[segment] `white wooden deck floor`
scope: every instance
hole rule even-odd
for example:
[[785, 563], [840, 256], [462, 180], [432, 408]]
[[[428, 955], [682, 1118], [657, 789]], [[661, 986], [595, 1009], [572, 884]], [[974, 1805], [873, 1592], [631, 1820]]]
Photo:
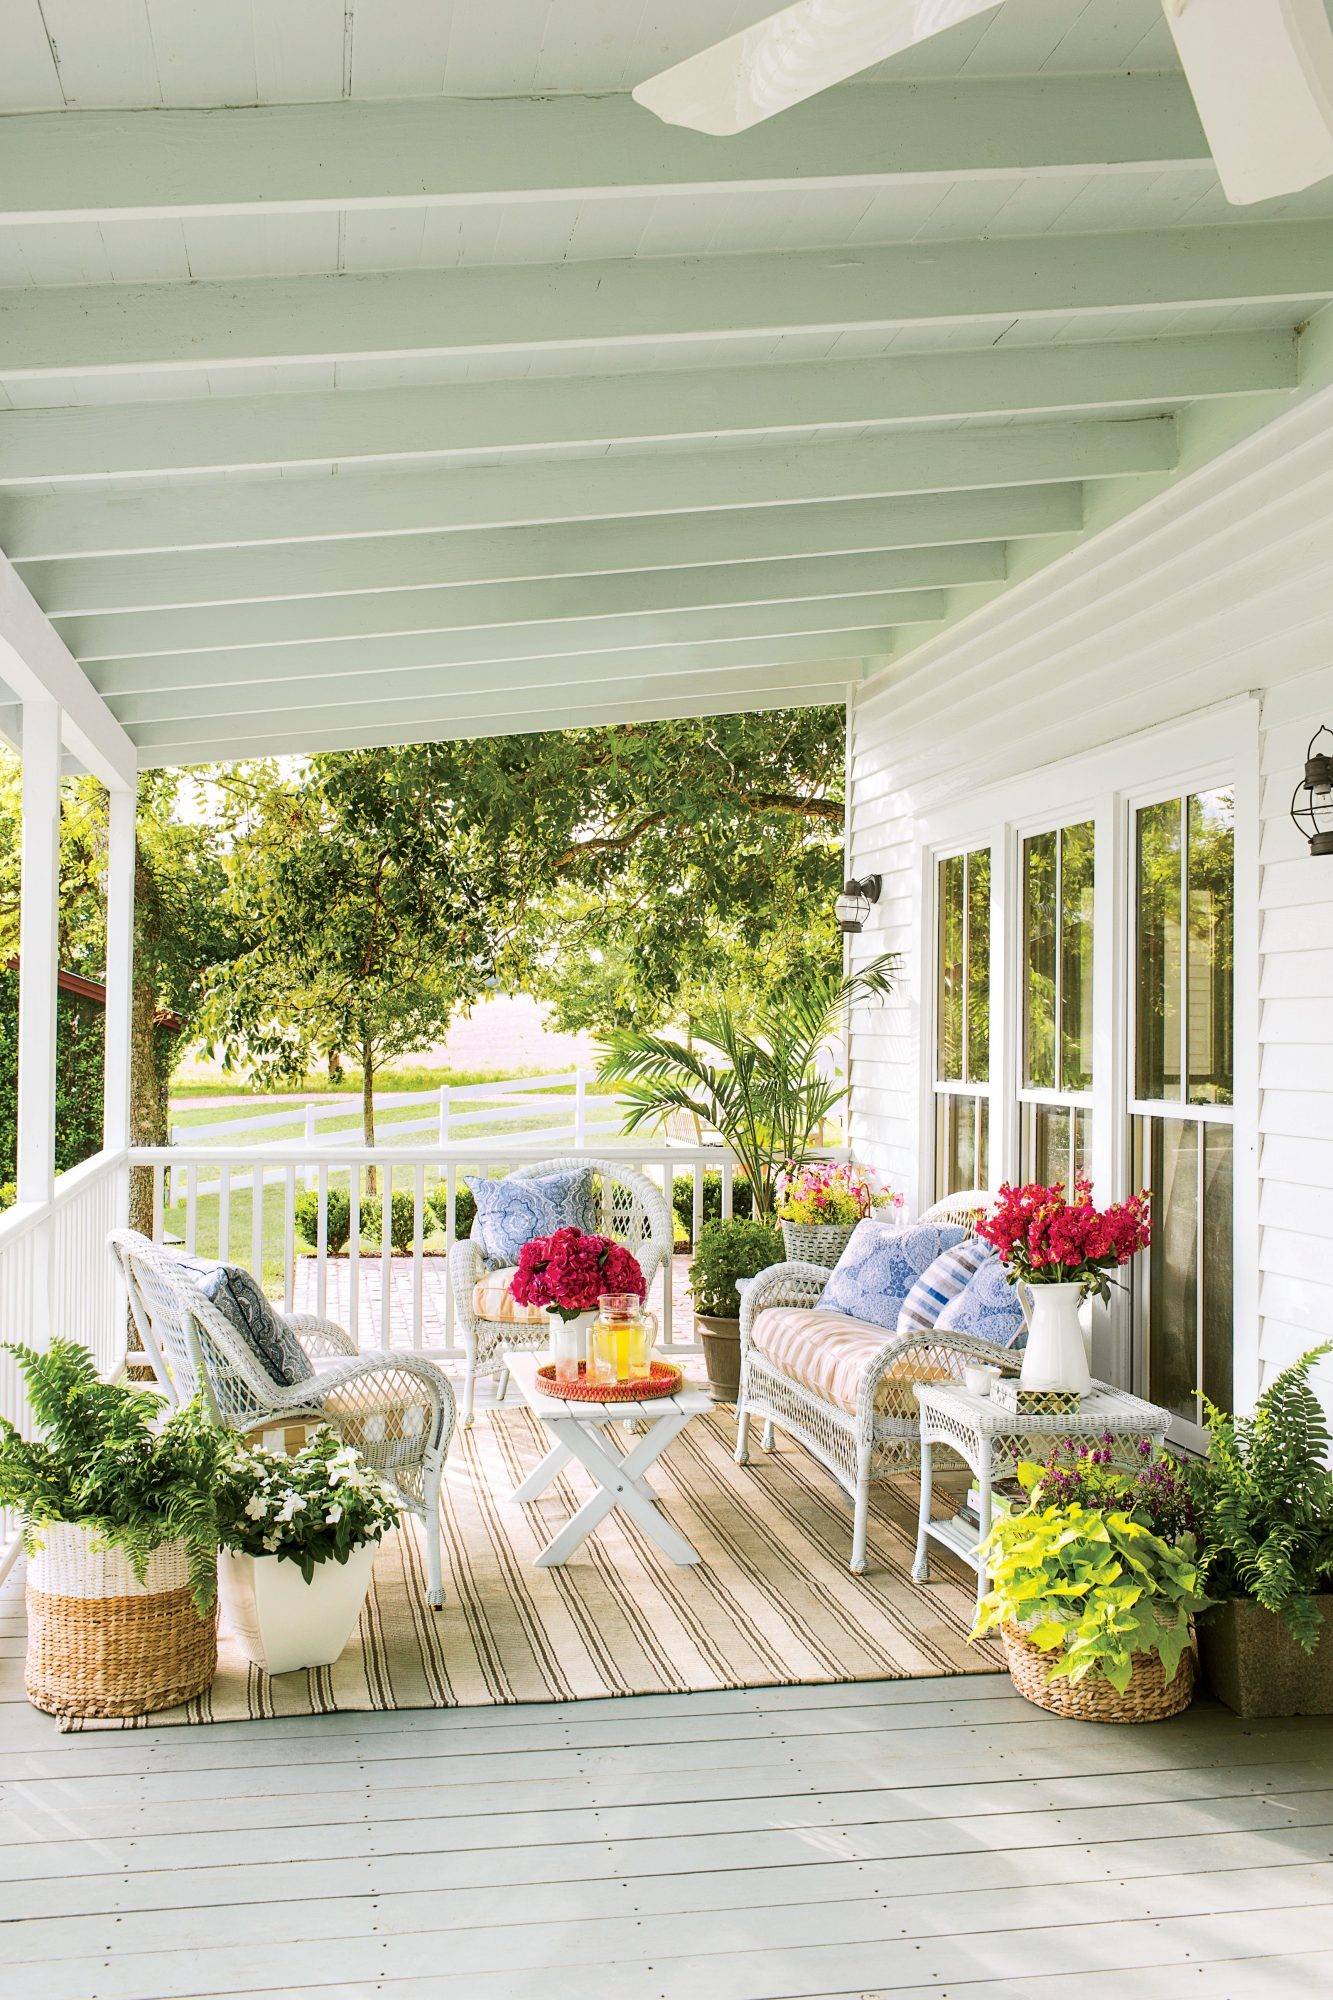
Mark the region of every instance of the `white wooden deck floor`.
[[251, 1725], [62, 1737], [21, 1699], [22, 1602], [13, 1579], [0, 1594], [0, 1898], [0, 2000], [616, 2000], [833, 2000], [833, 1996], [1057, 1996], [1125, 2000], [1298, 2000], [1333, 1983], [1333, 1723], [1246, 1724], [1207, 1704], [1174, 1723], [1128, 1731], [1063, 1724], [1037, 1714], [1000, 1677], [729, 1693], [523, 1708], [340, 1716]]

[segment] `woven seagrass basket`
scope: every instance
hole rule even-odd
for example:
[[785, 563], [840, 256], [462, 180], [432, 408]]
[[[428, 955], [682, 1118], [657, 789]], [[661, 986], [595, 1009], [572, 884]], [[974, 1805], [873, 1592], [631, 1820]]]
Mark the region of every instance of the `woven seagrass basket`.
[[179, 1540], [161, 1545], [150, 1557], [141, 1583], [120, 1549], [95, 1547], [92, 1530], [75, 1524], [45, 1524], [35, 1532], [40, 1542], [30, 1557], [26, 1584], [27, 1640], [24, 1689], [33, 1705], [47, 1713], [90, 1716], [128, 1716], [176, 1705], [201, 1692], [213, 1679], [217, 1665], [216, 1614], [198, 1615], [189, 1588], [185, 1545]]
[[786, 1259], [790, 1261], [803, 1261], [833, 1269], [854, 1232], [855, 1224], [838, 1225], [834, 1224], [806, 1225], [783, 1220], [781, 1224]]
[[1065, 1677], [1050, 1682], [1047, 1677], [1052, 1658], [1011, 1624], [1003, 1625], [1002, 1635], [1011, 1677], [1016, 1690], [1035, 1706], [1069, 1719], [1115, 1723], [1138, 1723], [1166, 1719], [1183, 1711], [1192, 1702], [1196, 1679], [1196, 1657], [1192, 1644], [1183, 1653], [1174, 1679], [1168, 1685], [1157, 1653], [1135, 1653], [1130, 1684], [1123, 1695], [1099, 1672], [1091, 1672], [1075, 1684]]

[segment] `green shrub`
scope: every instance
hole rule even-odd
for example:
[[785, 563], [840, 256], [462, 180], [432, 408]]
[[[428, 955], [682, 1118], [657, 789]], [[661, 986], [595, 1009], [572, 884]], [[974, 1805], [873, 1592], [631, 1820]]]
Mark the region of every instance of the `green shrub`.
[[1333, 1588], [1333, 1473], [1326, 1463], [1332, 1439], [1322, 1407], [1307, 1378], [1316, 1361], [1333, 1350], [1328, 1344], [1312, 1350], [1277, 1376], [1257, 1401], [1252, 1415], [1234, 1418], [1205, 1400], [1210, 1442], [1207, 1458], [1190, 1467], [1208, 1587], [1216, 1599], [1247, 1598], [1282, 1617], [1297, 1642], [1309, 1652], [1317, 1645], [1323, 1615], [1317, 1597]]
[[706, 1316], [737, 1317], [741, 1308], [735, 1281], [753, 1276], [783, 1258], [781, 1231], [752, 1221], [734, 1219], [710, 1221], [704, 1226], [697, 1252], [690, 1266], [689, 1277], [696, 1310]]
[[[390, 1237], [393, 1250], [402, 1253], [412, 1250], [414, 1241], [415, 1223], [414, 1195], [409, 1189], [393, 1191], [390, 1220]], [[380, 1196], [363, 1196], [360, 1209], [361, 1248], [377, 1251], [381, 1248], [383, 1204]], [[426, 1220], [423, 1214], [423, 1234]]]
[[[693, 1175], [676, 1175], [673, 1180], [672, 1203], [675, 1214], [683, 1226], [686, 1240], [690, 1239], [693, 1226]], [[704, 1224], [722, 1218], [722, 1176], [720, 1170], [706, 1170], [702, 1176], [702, 1220]], [[753, 1215], [753, 1191], [748, 1181], [738, 1175], [733, 1183], [732, 1200], [733, 1218], [750, 1219]]]
[[[476, 1215], [475, 1199], [470, 1189], [460, 1184], [455, 1191], [455, 1235], [460, 1241], [470, 1235]], [[427, 1194], [426, 1205], [428, 1210], [442, 1234], [447, 1228], [447, 1183], [442, 1180]]]
[[[346, 1247], [350, 1232], [350, 1197], [346, 1188], [331, 1185], [327, 1190], [326, 1246], [330, 1254], [340, 1254]], [[313, 1251], [318, 1248], [318, 1190], [305, 1190], [298, 1194], [294, 1210], [296, 1224], [302, 1236]]]

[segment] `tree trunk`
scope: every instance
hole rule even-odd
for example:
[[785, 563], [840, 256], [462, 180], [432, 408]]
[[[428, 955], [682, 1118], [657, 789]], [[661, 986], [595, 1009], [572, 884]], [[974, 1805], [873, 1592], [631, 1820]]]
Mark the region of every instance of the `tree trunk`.
[[[169, 1084], [174, 1036], [156, 1025], [156, 991], [150, 980], [137, 976], [133, 983], [131, 1029], [131, 1142], [135, 1145], [161, 1146], [169, 1143]], [[153, 1219], [153, 1169], [135, 1168], [130, 1179], [130, 1223], [133, 1228], [151, 1236]]]
[[327, 1071], [330, 1085], [335, 1086], [341, 1083], [343, 1075], [343, 1061], [341, 1051], [335, 1047], [327, 1052]]
[[[368, 1037], [364, 1037], [361, 1044], [363, 1139], [365, 1145], [371, 1149], [375, 1143], [375, 1116], [374, 1093], [375, 1063], [374, 1046]], [[366, 1188], [371, 1196], [377, 1192], [376, 1170], [372, 1167], [367, 1170]]]

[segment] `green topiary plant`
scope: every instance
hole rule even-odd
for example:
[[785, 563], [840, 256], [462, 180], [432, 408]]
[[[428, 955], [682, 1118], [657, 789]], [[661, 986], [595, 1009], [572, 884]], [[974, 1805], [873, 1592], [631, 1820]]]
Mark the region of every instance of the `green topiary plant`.
[[[687, 1241], [693, 1226], [693, 1175], [681, 1174], [673, 1178], [672, 1202], [675, 1215], [683, 1226]], [[722, 1176], [720, 1170], [709, 1169], [702, 1174], [702, 1225], [722, 1217]], [[733, 1181], [732, 1206], [734, 1218], [751, 1219], [753, 1215], [753, 1191], [743, 1175], [737, 1175]]]
[[164, 1407], [157, 1394], [103, 1382], [88, 1351], [76, 1342], [57, 1338], [45, 1352], [9, 1343], [24, 1376], [34, 1418], [44, 1436], [27, 1441], [9, 1421], [0, 1419], [0, 1504], [21, 1511], [30, 1547], [44, 1524], [71, 1523], [91, 1529], [105, 1545], [121, 1549], [142, 1582], [153, 1550], [178, 1539], [185, 1544], [192, 1594], [201, 1614], [212, 1605], [216, 1589], [217, 1493], [222, 1463], [234, 1445], [233, 1435], [210, 1424], [198, 1400], [173, 1415], [158, 1429]]
[[1191, 1469], [1208, 1589], [1217, 1599], [1248, 1598], [1282, 1617], [1296, 1641], [1309, 1653], [1317, 1647], [1323, 1614], [1316, 1598], [1333, 1589], [1333, 1473], [1326, 1463], [1332, 1441], [1323, 1409], [1307, 1379], [1315, 1363], [1333, 1350], [1333, 1342], [1314, 1349], [1283, 1371], [1259, 1397], [1252, 1415], [1235, 1418], [1204, 1399], [1210, 1440], [1208, 1456]]
[[783, 1250], [780, 1230], [752, 1221], [736, 1219], [706, 1223], [702, 1231], [699, 1245], [688, 1274], [697, 1312], [707, 1317], [732, 1318], [739, 1316], [740, 1306], [736, 1280], [753, 1277], [763, 1269], [782, 1260]]
[[[414, 1198], [410, 1191], [404, 1189], [393, 1192], [391, 1204], [390, 1233], [392, 1248], [402, 1254], [413, 1247], [415, 1225]], [[382, 1243], [382, 1199], [377, 1196], [365, 1196], [361, 1202], [360, 1215], [361, 1244], [363, 1249], [379, 1250]], [[423, 1233], [426, 1226], [423, 1213]]]
[[[978, 1609], [973, 1636], [1010, 1624], [1051, 1658], [1048, 1680], [1066, 1677], [1073, 1683], [1099, 1671], [1121, 1695], [1130, 1687], [1135, 1653], [1158, 1653], [1167, 1685], [1175, 1679], [1182, 1654], [1190, 1642], [1192, 1617], [1210, 1602], [1204, 1591], [1194, 1538], [1187, 1533], [1169, 1543], [1129, 1512], [1071, 1503], [1032, 1505], [998, 1516], [981, 1551], [992, 1585]], [[1022, 1463], [1017, 1474], [1029, 1493], [1042, 1480], [1044, 1468]]]
[[[346, 1188], [331, 1186], [327, 1189], [326, 1206], [326, 1246], [329, 1254], [339, 1254], [346, 1248], [350, 1232], [350, 1198]], [[318, 1219], [319, 1199], [317, 1190], [309, 1189], [298, 1194], [294, 1207], [295, 1222], [302, 1236], [313, 1251], [318, 1248]]]
[[[461, 1241], [470, 1235], [476, 1215], [475, 1197], [466, 1186], [458, 1185], [455, 1194], [455, 1239]], [[447, 1230], [448, 1218], [447, 1185], [442, 1179], [427, 1195], [425, 1204], [441, 1233]]]

